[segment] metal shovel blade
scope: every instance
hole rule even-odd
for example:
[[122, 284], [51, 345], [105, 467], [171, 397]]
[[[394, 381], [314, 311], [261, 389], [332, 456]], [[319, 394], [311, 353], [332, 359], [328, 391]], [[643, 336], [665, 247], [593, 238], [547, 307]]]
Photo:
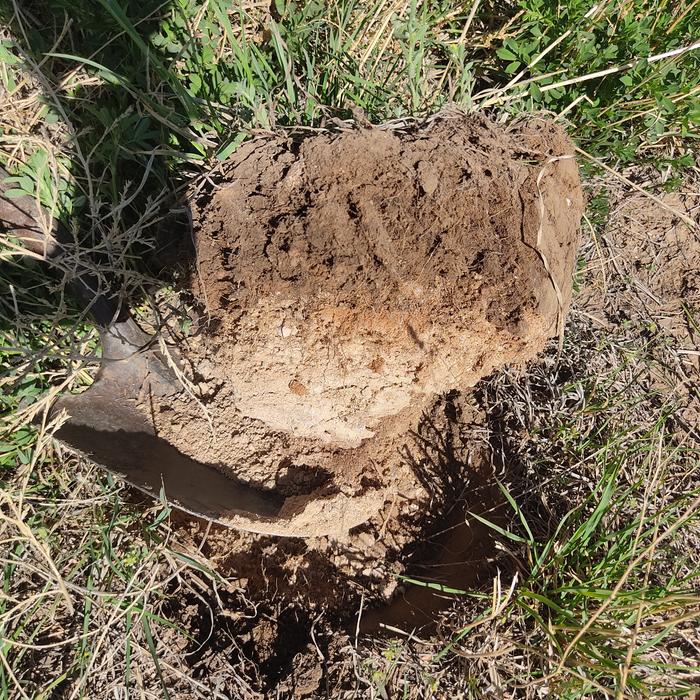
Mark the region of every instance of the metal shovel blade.
[[284, 499], [277, 494], [258, 490], [226, 476], [213, 465], [194, 460], [157, 435], [151, 422], [136, 404], [151, 392], [159, 395], [176, 393], [182, 388], [156, 351], [146, 348], [140, 341], [148, 338], [132, 320], [112, 325], [102, 336], [103, 356], [102, 365], [93, 385], [81, 394], [61, 397], [54, 405], [53, 415], [65, 410], [69, 417], [54, 436], [75, 451], [123, 478], [135, 487], [157, 499], [164, 493], [169, 505], [208, 520], [228, 524], [238, 515], [251, 524], [248, 529], [256, 530], [256, 523], [268, 523], [278, 515]]
[[60, 406], [72, 411], [78, 406], [94, 416], [87, 424], [72, 417], [57, 431], [56, 438], [99, 465], [122, 477], [133, 486], [157, 499], [162, 491], [170, 505], [194, 515], [218, 522], [228, 523], [235, 514], [248, 518], [275, 518], [283, 502], [273, 494], [264, 493], [228, 478], [216, 470], [214, 466], [201, 463], [191, 459], [157, 436], [144, 431], [113, 429], [114, 421], [132, 421], [136, 416], [127, 409], [115, 406], [111, 400], [90, 389], [84, 396], [60, 401]]

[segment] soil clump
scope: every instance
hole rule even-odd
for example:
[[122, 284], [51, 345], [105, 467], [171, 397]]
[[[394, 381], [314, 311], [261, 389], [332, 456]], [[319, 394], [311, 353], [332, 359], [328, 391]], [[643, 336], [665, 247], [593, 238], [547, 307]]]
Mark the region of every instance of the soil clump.
[[396, 519], [424, 508], [430, 497], [412, 469], [399, 455], [409, 436], [445, 392], [467, 389], [500, 365], [531, 359], [558, 330], [568, 305], [583, 200], [571, 143], [559, 127], [539, 118], [500, 129], [481, 116], [445, 114], [403, 129], [378, 128], [260, 138], [243, 145], [224, 166], [217, 185], [192, 201], [197, 264], [191, 287], [202, 308], [203, 333], [191, 338], [184, 354], [195, 380], [190, 394], [158, 400], [147, 407], [159, 435], [190, 456], [217, 466], [243, 482], [284, 493], [286, 524], [256, 531], [349, 541], [354, 528], [373, 519]]
[[[145, 407], [157, 433], [182, 452], [259, 488], [275, 490], [286, 497], [281, 521], [270, 525], [238, 517], [232, 530], [175, 514], [173, 524], [186, 551], [196, 551], [224, 578], [215, 602], [225, 613], [208, 623], [207, 601], [192, 602], [190, 613], [174, 604], [172, 615], [190, 614], [202, 633], [186, 652], [195, 659], [235, 640], [240, 658], [264, 672], [263, 692], [282, 692], [285, 697], [315, 697], [333, 679], [323, 660], [335, 654], [351, 660], [353, 636], [389, 628], [413, 629], [432, 624], [453, 589], [475, 588], [493, 574], [497, 555], [491, 531], [469, 513], [501, 522], [504, 501], [494, 479], [487, 415], [470, 388], [501, 365], [531, 360], [559, 330], [569, 304], [583, 199], [571, 143], [560, 128], [540, 118], [502, 128], [477, 115], [443, 114], [417, 125], [259, 138], [241, 147], [223, 167], [217, 181], [191, 201], [197, 262], [190, 287], [202, 311], [181, 352], [191, 382], [188, 391], [173, 397], [153, 397]], [[413, 586], [411, 576], [433, 586]]]

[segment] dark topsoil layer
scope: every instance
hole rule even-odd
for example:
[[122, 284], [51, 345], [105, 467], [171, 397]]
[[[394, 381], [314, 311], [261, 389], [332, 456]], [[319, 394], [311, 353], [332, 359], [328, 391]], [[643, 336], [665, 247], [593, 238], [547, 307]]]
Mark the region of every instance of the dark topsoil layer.
[[[546, 255], [554, 278], [566, 279], [578, 233], [568, 219], [578, 220], [582, 205], [576, 165], [556, 158], [572, 158], [573, 147], [561, 127], [538, 118], [503, 131], [480, 115], [436, 118], [429, 126], [404, 132], [377, 128], [314, 135], [310, 138], [270, 138], [246, 142], [226, 164], [220, 190], [194, 206], [198, 270], [208, 311], [230, 328], [256, 299], [280, 293], [313, 301], [318, 307], [330, 298], [338, 307], [437, 312], [448, 326], [453, 323], [450, 310], [487, 292], [486, 319], [498, 326], [517, 325], [524, 308], [548, 294], [551, 285], [543, 283], [541, 253]], [[540, 193], [551, 189], [544, 223], [541, 227]], [[425, 284], [432, 293], [418, 300], [411, 283]], [[570, 292], [563, 284], [565, 306]]]

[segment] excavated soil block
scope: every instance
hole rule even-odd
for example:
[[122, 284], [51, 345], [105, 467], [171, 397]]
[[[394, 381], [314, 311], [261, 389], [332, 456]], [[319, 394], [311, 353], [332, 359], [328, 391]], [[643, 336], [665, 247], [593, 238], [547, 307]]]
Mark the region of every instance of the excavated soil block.
[[560, 128], [539, 118], [503, 130], [479, 116], [439, 115], [422, 125], [402, 129], [380, 128], [256, 139], [243, 145], [223, 167], [223, 177], [212, 193], [193, 202], [197, 266], [193, 289], [206, 313], [206, 329], [189, 351], [205, 413], [189, 399], [174, 399], [157, 406], [154, 417], [159, 434], [196, 459], [216, 464], [245, 481], [289, 494], [285, 513], [293, 515], [288, 534], [347, 536], [349, 529], [383, 512], [390, 501], [419, 502], [426, 493], [410, 467], [397, 458], [400, 448], [439, 394], [472, 386], [496, 367], [532, 358], [556, 332], [570, 302], [571, 283], [583, 200], [572, 145]]

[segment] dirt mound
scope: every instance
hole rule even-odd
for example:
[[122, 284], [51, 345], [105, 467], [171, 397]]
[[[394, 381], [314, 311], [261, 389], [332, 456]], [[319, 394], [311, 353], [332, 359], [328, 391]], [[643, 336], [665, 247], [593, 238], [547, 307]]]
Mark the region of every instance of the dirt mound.
[[422, 501], [425, 494], [410, 469], [397, 463], [396, 454], [440, 393], [470, 386], [500, 365], [530, 359], [557, 330], [567, 306], [583, 201], [571, 144], [558, 127], [538, 119], [504, 131], [482, 118], [459, 115], [435, 117], [426, 124], [401, 131], [378, 128], [253, 140], [230, 159], [216, 188], [193, 203], [197, 260], [195, 292], [207, 313], [206, 332], [193, 342], [189, 352], [201, 405], [184, 396], [149, 408], [159, 433], [187, 454], [222, 467], [241, 480], [288, 494], [284, 513], [292, 518], [287, 534], [343, 536], [400, 497], [407, 503]]

